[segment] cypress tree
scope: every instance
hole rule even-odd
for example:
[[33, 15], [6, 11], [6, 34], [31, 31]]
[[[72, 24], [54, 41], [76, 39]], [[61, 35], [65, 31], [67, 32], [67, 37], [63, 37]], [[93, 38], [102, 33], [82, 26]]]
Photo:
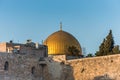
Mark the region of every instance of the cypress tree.
[[[99, 51], [95, 53], [97, 54], [94, 55], [98, 56], [102, 56], [106, 55], [113, 54], [113, 49], [115, 53], [116, 47], [114, 50], [114, 41], [112, 33], [112, 30], [110, 30], [109, 34], [108, 34], [99, 47]], [[118, 49], [118, 48], [117, 47], [117, 49]]]
[[105, 55], [104, 50], [105, 38], [99, 47], [99, 51], [97, 51], [95, 55], [97, 56], [101, 56]]
[[114, 47], [114, 42], [112, 34], [112, 30], [110, 30], [110, 31], [106, 38], [104, 45], [104, 53], [107, 55], [112, 54], [112, 50]]
[[104, 49], [105, 39], [104, 39], [99, 48], [99, 54], [103, 56], [104, 55], [105, 55]]

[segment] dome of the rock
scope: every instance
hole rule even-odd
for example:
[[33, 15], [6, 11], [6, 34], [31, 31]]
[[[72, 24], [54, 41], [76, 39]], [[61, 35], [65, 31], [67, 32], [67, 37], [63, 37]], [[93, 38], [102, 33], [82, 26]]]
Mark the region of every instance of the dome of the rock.
[[81, 47], [79, 43], [76, 38], [69, 33], [62, 30], [58, 30], [60, 31], [55, 32], [49, 36], [48, 37], [44, 42], [45, 43], [43, 44], [48, 46], [48, 54], [51, 55], [64, 55], [69, 54], [68, 49], [68, 48], [72, 46], [76, 47], [77, 51], [78, 49], [79, 51], [80, 56], [82, 54]]

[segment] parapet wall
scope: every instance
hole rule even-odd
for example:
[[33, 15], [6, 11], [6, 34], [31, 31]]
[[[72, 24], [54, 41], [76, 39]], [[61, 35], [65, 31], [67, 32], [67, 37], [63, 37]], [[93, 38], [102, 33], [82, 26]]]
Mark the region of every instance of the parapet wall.
[[80, 59], [72, 60], [68, 60], [67, 63], [68, 64], [72, 67], [73, 74], [74, 78], [74, 80], [107, 80], [105, 79], [110, 80], [120, 80], [120, 54], [116, 54], [118, 55], [111, 55], [107, 56], [95, 57]]
[[[117, 54], [115, 55], [104, 56], [98, 57], [84, 58], [71, 60], [67, 60], [63, 61], [64, 60], [60, 59], [62, 57], [60, 56], [59, 58], [57, 57], [53, 57], [54, 60], [52, 62], [48, 62], [48, 67], [50, 68], [48, 68], [50, 72], [54, 78], [54, 80], [120, 80], [120, 54]], [[59, 62], [58, 60], [58, 63], [56, 59], [59, 59]], [[55, 59], [56, 61], [54, 61]]]

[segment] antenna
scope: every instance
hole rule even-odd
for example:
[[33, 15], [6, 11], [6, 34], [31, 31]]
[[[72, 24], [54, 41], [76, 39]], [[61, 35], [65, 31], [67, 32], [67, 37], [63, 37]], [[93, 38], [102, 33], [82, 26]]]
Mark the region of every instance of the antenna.
[[82, 49], [83, 55], [87, 56], [86, 55], [86, 48], [84, 46]]
[[44, 42], [42, 39], [42, 44], [43, 46], [43, 42]]

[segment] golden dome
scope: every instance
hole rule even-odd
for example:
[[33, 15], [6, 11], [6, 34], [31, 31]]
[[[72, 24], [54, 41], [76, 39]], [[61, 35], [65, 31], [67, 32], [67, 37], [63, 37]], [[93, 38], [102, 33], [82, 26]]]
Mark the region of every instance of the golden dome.
[[81, 49], [80, 45], [76, 38], [67, 32], [63, 31], [62, 32], [62, 28], [60, 31], [55, 32], [48, 37], [44, 42], [45, 43], [43, 44], [48, 46], [48, 54], [51, 55], [59, 55], [68, 54], [68, 47], [73, 46], [75, 46], [80, 52], [79, 54], [81, 54]]

